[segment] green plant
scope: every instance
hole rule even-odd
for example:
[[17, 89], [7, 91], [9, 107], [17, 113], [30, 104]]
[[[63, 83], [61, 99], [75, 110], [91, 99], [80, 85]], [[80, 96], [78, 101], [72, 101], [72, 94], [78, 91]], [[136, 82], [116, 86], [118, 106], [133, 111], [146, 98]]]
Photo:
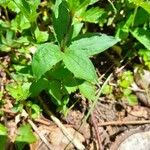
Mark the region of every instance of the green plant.
[[103, 89], [102, 94], [109, 95], [107, 94], [112, 94], [113, 90], [113, 87], [111, 85], [107, 84], [106, 84]]
[[[132, 92], [131, 87], [136, 74], [134, 74], [130, 71], [124, 71], [118, 79], [118, 86], [113, 86], [108, 83], [113, 74], [105, 78], [104, 84], [99, 87], [98, 76], [96, 70], [100, 73], [110, 72], [106, 63], [105, 72], [101, 68], [101, 57], [106, 56], [103, 65], [107, 60], [108, 55], [111, 62], [118, 67], [125, 64], [129, 64], [131, 70], [135, 70], [136, 62], [132, 63], [132, 57], [139, 57], [144, 66], [137, 64], [143, 69], [150, 70], [150, 32], [150, 2], [147, 0], [121, 0], [109, 1], [87, 0], [46, 0], [42, 1], [38, 0], [0, 0], [0, 83], [0, 108], [7, 106], [6, 98], [13, 106], [10, 110], [18, 114], [25, 110], [28, 114], [28, 118], [35, 119], [40, 117], [42, 111], [39, 104], [44, 105], [47, 97], [57, 106], [57, 110], [65, 115], [68, 113], [70, 105], [68, 104], [72, 97], [72, 93], [79, 92], [84, 97], [90, 100], [90, 107], [85, 119], [86, 120], [92, 112], [101, 94], [109, 99], [113, 99], [120, 98], [128, 102], [129, 104], [134, 105], [138, 103], [136, 95]], [[15, 142], [19, 150], [23, 148], [25, 144], [35, 142], [36, 139], [29, 125], [24, 124], [27, 119], [23, 120], [23, 126], [21, 125], [22, 119], [17, 126], [19, 126]], [[0, 123], [0, 146], [4, 149], [7, 142], [8, 135], [6, 127]], [[97, 57], [96, 55], [103, 52], [111, 47], [111, 50]], [[0, 115], [4, 117], [5, 109], [1, 109]], [[120, 39], [122, 41], [117, 45], [115, 45]], [[138, 72], [142, 78], [142, 72]], [[94, 60], [95, 67], [91, 60]]]
[[[17, 131], [19, 133], [16, 136], [15, 141], [15, 145], [16, 145], [18, 150], [22, 150], [26, 144], [30, 144], [36, 142], [37, 138], [36, 137], [33, 133], [30, 125], [29, 124], [25, 124], [21, 126], [20, 126]], [[0, 139], [1, 143], [0, 141], [1, 150], [5, 150], [7, 146], [7, 144], [6, 146], [7, 142], [9, 142], [8, 133], [7, 129], [4, 125], [0, 124]]]
[[16, 136], [15, 143], [18, 149], [21, 150], [23, 149], [26, 144], [30, 144], [36, 142], [37, 138], [36, 137], [33, 133], [30, 125], [29, 124], [26, 124], [22, 125], [22, 126], [18, 128], [18, 135]]
[[33, 74], [36, 80], [31, 86], [31, 94], [38, 87], [39, 90], [35, 93], [37, 95], [41, 90], [46, 89], [51, 96], [54, 103], [65, 112], [67, 103], [68, 103], [70, 94], [78, 89], [79, 89], [82, 95], [91, 100], [95, 100], [95, 84], [97, 84], [97, 80], [98, 78], [96, 72], [92, 63], [89, 58], [107, 49], [117, 43], [119, 40], [111, 36], [108, 36], [104, 34], [96, 33], [88, 33], [81, 35], [77, 36], [73, 39], [73, 34], [75, 26], [74, 19], [76, 12], [83, 9], [84, 10], [90, 4], [89, 1], [77, 1], [75, 6], [73, 1], [67, 0], [69, 1], [56, 1], [53, 11], [54, 12], [53, 21], [54, 34], [56, 38], [57, 43], [48, 43], [40, 44], [37, 48], [37, 50], [33, 57], [32, 66]]
[[144, 49], [140, 49], [138, 53], [139, 55], [142, 59], [145, 66], [149, 69], [150, 69], [150, 52], [148, 50]]
[[130, 105], [136, 105], [138, 102], [136, 95], [134, 94], [133, 93], [131, 89], [131, 86], [134, 81], [133, 77], [133, 73], [130, 71], [125, 71], [121, 76], [118, 81], [118, 84], [121, 89], [122, 93], [122, 99], [123, 99], [127, 100]]

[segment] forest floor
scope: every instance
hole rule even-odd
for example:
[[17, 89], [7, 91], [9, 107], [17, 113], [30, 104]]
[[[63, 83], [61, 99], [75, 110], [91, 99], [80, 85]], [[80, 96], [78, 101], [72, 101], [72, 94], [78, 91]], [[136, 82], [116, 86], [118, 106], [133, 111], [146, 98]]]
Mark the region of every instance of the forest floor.
[[[106, 58], [104, 53], [103, 55], [96, 57], [97, 58], [92, 60], [97, 68], [97, 71], [99, 75], [99, 81], [102, 86], [97, 89], [99, 90], [105, 84], [109, 85], [107, 90], [101, 93], [96, 102], [92, 103], [89, 102], [78, 93], [70, 97], [74, 100], [72, 101], [77, 101], [74, 105], [69, 111], [65, 117], [56, 112], [53, 104], [47, 102], [47, 106], [42, 106], [43, 110], [55, 110], [51, 112], [56, 115], [47, 114], [48, 111], [44, 112], [39, 119], [32, 121], [28, 119], [28, 115], [25, 110], [20, 113], [15, 113], [11, 110], [14, 104], [14, 99], [5, 90], [5, 86], [12, 81], [7, 70], [9, 70], [10, 63], [9, 55], [4, 55], [0, 57], [1, 61], [5, 67], [1, 69], [0, 74], [1, 86], [1, 90], [4, 94], [5, 103], [1, 109], [4, 114], [1, 118], [1, 121], [5, 123], [8, 128], [9, 132], [9, 138], [13, 141], [14, 136], [18, 125], [24, 122], [28, 121], [31, 125], [35, 133], [40, 139], [35, 143], [26, 148], [33, 150], [42, 150], [53, 149], [57, 150], [82, 148], [82, 146], [89, 150], [100, 149], [104, 149], [117, 150], [121, 143], [127, 139], [130, 136], [136, 133], [142, 133], [149, 130], [150, 126], [150, 113], [148, 97], [148, 93], [145, 93], [146, 89], [143, 89], [141, 83], [143, 84], [149, 82], [150, 76], [150, 72], [144, 69], [142, 78], [136, 77], [137, 75], [133, 73], [134, 81], [130, 87], [138, 100], [138, 102], [131, 101], [129, 105], [127, 97], [123, 96], [125, 90], [121, 92], [120, 86], [117, 85], [123, 73], [130, 69], [131, 70], [131, 63], [125, 64], [120, 67], [116, 67], [109, 59], [104, 61], [102, 57]], [[47, 99], [43, 92], [40, 97], [41, 101]], [[12, 149], [14, 148], [13, 144], [8, 142], [8, 149]], [[71, 139], [70, 135], [77, 140], [71, 144], [73, 139]], [[67, 135], [65, 134], [63, 130], [66, 130], [71, 134]], [[107, 72], [103, 71], [108, 67]], [[89, 113], [90, 117], [86, 114]], [[61, 127], [62, 124], [64, 128]]]

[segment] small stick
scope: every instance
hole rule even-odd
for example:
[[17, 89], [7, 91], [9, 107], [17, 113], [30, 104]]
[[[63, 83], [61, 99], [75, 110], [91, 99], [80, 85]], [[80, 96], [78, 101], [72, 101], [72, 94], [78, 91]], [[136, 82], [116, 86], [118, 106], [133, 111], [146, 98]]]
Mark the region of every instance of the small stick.
[[97, 124], [97, 122], [95, 118], [94, 113], [92, 113], [91, 116], [92, 123], [95, 130], [95, 134], [96, 134], [99, 147], [99, 150], [102, 150], [103, 149], [102, 146], [100, 135], [99, 130]]
[[146, 124], [150, 124], [150, 120], [139, 120], [141, 121], [137, 120], [139, 121], [117, 121], [103, 122], [98, 124], [98, 126], [114, 126], [127, 125], [133, 125]]
[[51, 123], [42, 119], [36, 119], [33, 121], [40, 123], [41, 124], [45, 124], [43, 125], [49, 126]]
[[46, 145], [49, 149], [50, 150], [52, 150], [52, 147], [43, 134], [41, 134], [36, 126], [32, 121], [33, 120], [28, 119], [28, 123], [31, 125], [34, 130], [38, 135], [41, 139]]
[[15, 115], [17, 113], [15, 112], [14, 112], [8, 109], [3, 108], [0, 110], [11, 115]]
[[[46, 121], [42, 119], [35, 119], [34, 121], [48, 126], [50, 125], [50, 122]], [[5, 113], [9, 113], [7, 114], [14, 115], [18, 113], [12, 111], [8, 109], [3, 108], [0, 110], [4, 112]]]

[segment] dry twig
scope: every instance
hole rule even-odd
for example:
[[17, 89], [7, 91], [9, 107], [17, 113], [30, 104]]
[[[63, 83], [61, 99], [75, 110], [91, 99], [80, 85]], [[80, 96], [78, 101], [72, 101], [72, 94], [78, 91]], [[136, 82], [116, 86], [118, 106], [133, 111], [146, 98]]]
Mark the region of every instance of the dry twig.
[[100, 135], [99, 130], [97, 124], [97, 122], [93, 113], [92, 112], [91, 117], [92, 123], [95, 130], [95, 134], [96, 134], [99, 147], [99, 150], [102, 150], [103, 149], [102, 146]]
[[127, 125], [133, 125], [146, 124], [150, 124], [150, 120], [136, 120], [134, 121], [117, 121], [103, 122], [98, 124], [98, 126], [114, 126]]

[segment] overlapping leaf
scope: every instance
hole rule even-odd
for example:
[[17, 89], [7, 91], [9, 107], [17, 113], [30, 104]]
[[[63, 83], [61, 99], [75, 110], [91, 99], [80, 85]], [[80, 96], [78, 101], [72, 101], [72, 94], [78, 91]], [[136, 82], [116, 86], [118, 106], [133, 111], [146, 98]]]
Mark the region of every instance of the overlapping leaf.
[[75, 76], [76, 77], [87, 80], [87, 81], [96, 83], [97, 79], [97, 77], [94, 67], [92, 63], [85, 54], [74, 51], [69, 49], [69, 50], [66, 51], [64, 55], [64, 60], [63, 58], [64, 63], [66, 66]]
[[47, 43], [43, 44], [41, 44], [38, 48], [36, 53], [35, 54], [33, 58], [32, 65], [33, 75], [38, 79], [45, 73], [49, 70], [57, 63], [62, 59], [62, 55], [61, 51], [60, 51], [58, 46], [53, 44]]
[[142, 28], [136, 28], [135, 30], [131, 30], [131, 34], [142, 44], [149, 50], [150, 50], [150, 31], [146, 30]]
[[73, 51], [78, 51], [78, 52], [82, 51], [83, 53], [89, 57], [91, 56], [102, 52], [109, 48], [115, 44], [120, 40], [118, 39], [117, 39], [111, 36], [108, 36], [104, 34], [87, 34], [83, 35], [78, 38], [74, 39], [71, 44], [69, 48]]
[[61, 44], [61, 42], [65, 37], [65, 36], [67, 33], [68, 27], [69, 29], [69, 24], [70, 18], [69, 11], [67, 7], [67, 3], [66, 5], [65, 1], [60, 2], [62, 3], [56, 1], [54, 12], [53, 23], [53, 25], [57, 39], [60, 44]]
[[96, 89], [94, 85], [90, 83], [85, 81], [86, 82], [84, 82], [80, 85], [79, 86], [80, 93], [88, 99], [91, 100], [95, 100], [96, 96], [95, 93], [96, 95]]
[[80, 17], [81, 17], [83, 21], [93, 23], [98, 23], [99, 22], [99, 18], [106, 12], [104, 10], [99, 8], [100, 7], [94, 7], [88, 10], [83, 12]]

